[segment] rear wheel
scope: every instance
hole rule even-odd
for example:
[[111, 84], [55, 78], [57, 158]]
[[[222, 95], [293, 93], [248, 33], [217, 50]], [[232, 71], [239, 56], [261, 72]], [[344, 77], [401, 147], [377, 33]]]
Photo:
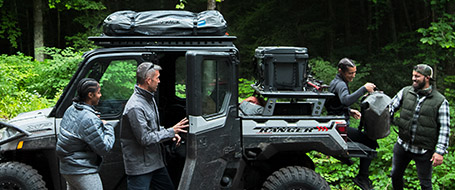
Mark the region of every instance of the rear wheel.
[[330, 187], [326, 181], [318, 174], [312, 170], [304, 167], [298, 166], [288, 166], [272, 173], [263, 184], [262, 190], [315, 190], [315, 189], [319, 190], [323, 190], [330, 189]]
[[7, 162], [3, 163], [0, 163], [0, 189], [11, 190], [46, 190], [45, 183], [43, 180], [41, 175], [34, 169], [30, 166], [22, 163], [16, 162]]

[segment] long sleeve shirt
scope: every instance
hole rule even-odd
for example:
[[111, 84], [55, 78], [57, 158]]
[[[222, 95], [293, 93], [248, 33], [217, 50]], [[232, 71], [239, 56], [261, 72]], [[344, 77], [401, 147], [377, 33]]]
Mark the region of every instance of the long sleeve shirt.
[[340, 74], [337, 74], [336, 76], [331, 82], [329, 86], [329, 91], [335, 94], [336, 97], [332, 98], [326, 103], [326, 107], [329, 114], [339, 115], [343, 114], [346, 118], [346, 120], [349, 120], [349, 112], [350, 108], [348, 107], [353, 104], [368, 91], [366, 89], [364, 86], [361, 87], [351, 94], [349, 90], [348, 83], [343, 80]]
[[[435, 152], [441, 155], [447, 154], [447, 150], [449, 143], [450, 125], [449, 102], [445, 99], [441, 105], [438, 110], [438, 116], [437, 120], [440, 125], [439, 135], [438, 138], [438, 142], [436, 146]], [[398, 137], [397, 141], [399, 145], [400, 145], [407, 151], [417, 154], [424, 154], [427, 150], [418, 147], [404, 141]], [[396, 94], [392, 100], [391, 105], [389, 109], [391, 116], [399, 109], [401, 105], [401, 101], [403, 97], [403, 89]], [[426, 96], [422, 96], [418, 95], [417, 100], [418, 101], [413, 117], [415, 120], [419, 115], [420, 109], [422, 104], [425, 100]], [[411, 128], [412, 132], [412, 139], [416, 138], [415, 137], [415, 133], [417, 126], [415, 123]]]

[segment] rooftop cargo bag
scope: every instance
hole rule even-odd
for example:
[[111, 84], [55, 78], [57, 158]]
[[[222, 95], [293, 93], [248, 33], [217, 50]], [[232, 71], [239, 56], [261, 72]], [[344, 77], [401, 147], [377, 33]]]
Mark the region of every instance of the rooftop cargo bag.
[[362, 114], [360, 123], [361, 127], [365, 127], [364, 129], [366, 134], [370, 139], [374, 140], [383, 138], [387, 137], [390, 133], [390, 118], [389, 105], [391, 102], [391, 98], [382, 92], [375, 91], [364, 98], [361, 104], [361, 110]]
[[122, 11], [114, 12], [105, 19], [103, 23], [103, 31], [105, 35], [112, 36], [135, 36], [139, 35], [150, 36], [177, 36], [200, 35], [225, 35], [227, 28], [227, 24], [222, 14], [215, 10], [209, 10], [198, 13], [193, 13], [188, 11], [170, 10], [158, 10], [154, 11], [146, 11], [142, 12], [126, 11]]

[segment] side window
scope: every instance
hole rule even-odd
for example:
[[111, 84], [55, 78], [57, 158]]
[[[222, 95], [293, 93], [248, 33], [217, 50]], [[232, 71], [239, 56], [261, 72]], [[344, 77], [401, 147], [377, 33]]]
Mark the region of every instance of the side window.
[[231, 94], [230, 83], [231, 79], [229, 73], [229, 68], [226, 62], [219, 61], [213, 60], [204, 60], [202, 64], [202, 83], [201, 87], [202, 101], [202, 115], [208, 116], [222, 112], [224, 106], [228, 105], [228, 101]]
[[182, 98], [186, 98], [186, 79], [187, 81], [186, 74], [187, 73], [186, 66], [186, 61], [184, 56], [180, 56], [182, 57], [177, 58], [175, 64], [175, 86], [175, 92], [177, 97]]
[[[101, 113], [105, 117], [114, 117], [120, 115], [127, 101], [133, 92], [136, 81], [136, 69], [138, 64], [136, 60], [116, 60], [105, 65], [109, 65], [105, 70], [102, 76], [99, 80], [100, 83], [102, 96], [99, 103], [96, 107]], [[96, 68], [96, 64], [94, 67]]]

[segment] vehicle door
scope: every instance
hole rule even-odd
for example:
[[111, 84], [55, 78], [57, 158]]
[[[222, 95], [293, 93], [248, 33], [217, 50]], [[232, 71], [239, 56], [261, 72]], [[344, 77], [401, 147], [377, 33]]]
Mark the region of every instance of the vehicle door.
[[233, 165], [239, 161], [240, 155], [240, 123], [237, 117], [237, 106], [238, 102], [237, 93], [236, 65], [237, 61], [232, 53], [224, 52], [213, 52], [191, 51], [186, 53], [187, 69], [186, 95], [187, 99], [186, 103], [188, 112], [189, 122], [189, 128], [186, 143], [187, 149], [187, 153], [184, 170], [180, 180], [179, 189], [216, 189], [229, 186], [237, 171]]

